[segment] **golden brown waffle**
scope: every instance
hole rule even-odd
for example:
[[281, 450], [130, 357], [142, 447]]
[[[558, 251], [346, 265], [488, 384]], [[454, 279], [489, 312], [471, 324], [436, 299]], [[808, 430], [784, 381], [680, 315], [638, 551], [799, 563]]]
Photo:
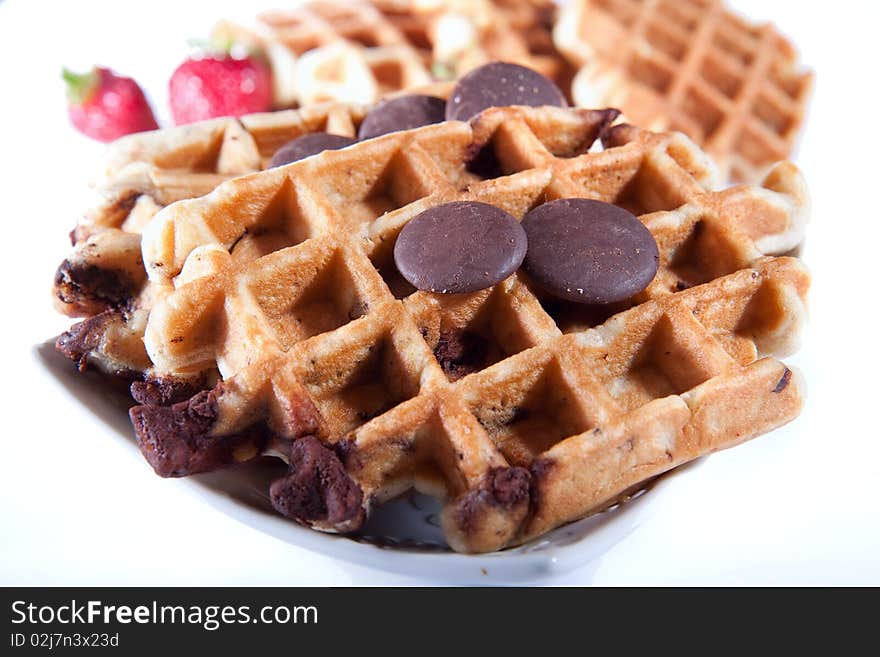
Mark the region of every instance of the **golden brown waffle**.
[[216, 36], [233, 40], [266, 53], [273, 67], [276, 102], [283, 106], [295, 104], [304, 105], [330, 100], [372, 104], [389, 94], [428, 85], [437, 79], [450, 80], [484, 63], [497, 60], [522, 64], [559, 81], [567, 80], [568, 64], [556, 53], [549, 35], [547, 10], [536, 6], [505, 2], [440, 0], [425, 3], [417, 1], [350, 0], [343, 2], [310, 2], [288, 10], [277, 10], [261, 14], [255, 27], [249, 28], [226, 21], [214, 27]]
[[478, 66], [493, 61], [504, 61], [521, 64], [560, 82], [567, 67], [553, 44], [551, 33], [555, 8], [552, 2], [507, 0], [370, 0], [387, 19], [398, 28], [432, 65], [434, 74], [447, 77], [458, 77]]
[[128, 136], [113, 142], [108, 148], [96, 187], [103, 200], [84, 215], [75, 232], [80, 239], [102, 228], [117, 228], [137, 234], [155, 212], [174, 201], [204, 195], [229, 178], [262, 170], [279, 147], [290, 140], [307, 133], [322, 131], [353, 136], [367, 108], [355, 104], [330, 102], [299, 109], [248, 115], [240, 118], [220, 118], [187, 125]]
[[329, 100], [372, 103], [389, 93], [428, 84], [432, 81], [428, 64], [397, 29], [385, 19], [375, 7], [365, 2], [312, 2], [287, 10], [278, 10], [260, 14], [254, 31], [224, 21], [215, 28], [215, 33], [261, 49], [268, 54], [275, 73], [278, 102], [304, 105]]
[[791, 156], [807, 107], [814, 75], [800, 67], [794, 46], [771, 25], [754, 25], [728, 10], [722, 0], [572, 0], [562, 12], [554, 33], [558, 49], [581, 69], [573, 83], [572, 95], [576, 103], [587, 107], [606, 104], [621, 108], [629, 121], [655, 130], [682, 130], [714, 157], [729, 180], [757, 182], [772, 164]]
[[[762, 186], [710, 191], [713, 169], [703, 154], [683, 134], [651, 134], [626, 125], [606, 129], [615, 112], [544, 108], [489, 109], [469, 123], [451, 122], [395, 134], [223, 184], [209, 195], [164, 209], [144, 232], [144, 255], [149, 274], [156, 282], [173, 281], [176, 289], [153, 307], [145, 337], [158, 371], [185, 376], [218, 369], [224, 380], [213, 389], [170, 407], [140, 406], [131, 412], [142, 450], [160, 475], [184, 475], [271, 453], [291, 459], [291, 476], [273, 485], [275, 507], [303, 522], [327, 531], [355, 531], [375, 506], [413, 486], [447, 499], [441, 523], [453, 549], [482, 552], [521, 542], [598, 509], [634, 485], [694, 458], [750, 439], [796, 417], [802, 401], [802, 382], [776, 358], [795, 349], [809, 277], [797, 259], [767, 255], [786, 252], [800, 241], [808, 208], [801, 174], [788, 162], [774, 167]], [[412, 291], [395, 272], [390, 253], [398, 232], [412, 217], [429, 207], [453, 200], [478, 200], [498, 206], [518, 218], [543, 201], [577, 195], [618, 204], [638, 214], [659, 243], [660, 271], [646, 291], [603, 311], [552, 300], [533, 286], [522, 271], [488, 290], [457, 296]], [[244, 235], [285, 247], [242, 264], [228, 253]], [[288, 494], [309, 480], [313, 498], [294, 504]], [[604, 133], [604, 151], [584, 153], [599, 133]]]
[[87, 212], [72, 234], [76, 248], [56, 271], [53, 294], [58, 311], [73, 317], [89, 318], [62, 337], [64, 351], [84, 367], [90, 362], [105, 371], [138, 376], [152, 367], [143, 345], [143, 334], [149, 310], [156, 299], [171, 290], [170, 285], [148, 284], [141, 254], [140, 231], [157, 211], [172, 202], [207, 194], [220, 183], [236, 176], [264, 169], [278, 147], [303, 134], [322, 131], [354, 137], [366, 110], [363, 106], [341, 103], [325, 103], [302, 109], [250, 115], [238, 119], [226, 118], [128, 136], [109, 145], [96, 190], [102, 200]]

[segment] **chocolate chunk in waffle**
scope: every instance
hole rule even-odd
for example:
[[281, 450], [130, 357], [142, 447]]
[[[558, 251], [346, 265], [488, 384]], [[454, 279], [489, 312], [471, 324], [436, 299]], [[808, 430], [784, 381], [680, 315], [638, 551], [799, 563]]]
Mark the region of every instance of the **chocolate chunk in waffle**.
[[304, 109], [249, 115], [240, 119], [224, 118], [129, 136], [110, 144], [95, 188], [101, 201], [88, 211], [72, 233], [75, 249], [56, 271], [53, 293], [58, 311], [70, 316], [87, 318], [64, 334], [58, 344], [61, 351], [84, 367], [90, 362], [105, 371], [140, 378], [152, 367], [142, 343], [146, 317], [155, 300], [171, 290], [170, 286], [148, 282], [141, 255], [140, 232], [158, 210], [175, 201], [203, 195], [230, 178], [264, 169], [278, 148], [301, 135], [322, 132], [354, 136], [366, 110], [363, 106], [341, 103], [325, 103]]

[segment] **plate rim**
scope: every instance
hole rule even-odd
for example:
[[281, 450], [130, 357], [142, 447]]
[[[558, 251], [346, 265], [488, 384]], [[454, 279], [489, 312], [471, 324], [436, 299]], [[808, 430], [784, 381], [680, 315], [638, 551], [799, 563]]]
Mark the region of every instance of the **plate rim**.
[[[706, 459], [700, 458], [662, 475], [647, 492], [618, 507], [561, 526], [525, 545], [486, 554], [464, 554], [379, 546], [365, 541], [355, 541], [343, 535], [321, 532], [261, 510], [207, 482], [198, 476], [184, 477], [175, 480], [189, 496], [198, 499], [249, 528], [291, 545], [325, 557], [384, 572], [418, 578], [441, 579], [450, 584], [494, 584], [527, 580], [566, 572], [593, 562], [634, 532], [650, 516], [671, 480], [683, 472], [699, 466]], [[92, 417], [103, 430], [131, 450], [139, 453], [133, 435], [125, 435], [97, 410], [84, 403], [74, 389], [87, 396], [96, 394], [95, 387], [69, 385], [82, 375], [55, 348], [53, 339], [33, 344], [30, 352], [34, 362], [60, 391]], [[582, 536], [558, 545], [545, 545], [554, 535], [575, 531], [574, 526], [587, 521], [596, 524]], [[64, 364], [70, 364], [68, 373], [61, 371]]]

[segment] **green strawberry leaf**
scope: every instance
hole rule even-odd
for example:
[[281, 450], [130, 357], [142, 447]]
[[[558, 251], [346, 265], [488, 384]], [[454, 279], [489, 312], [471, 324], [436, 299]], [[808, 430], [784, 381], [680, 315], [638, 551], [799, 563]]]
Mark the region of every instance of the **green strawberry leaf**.
[[67, 96], [70, 103], [77, 105], [81, 105], [85, 103], [89, 100], [96, 90], [99, 82], [99, 75], [97, 67], [85, 73], [75, 73], [66, 68], [62, 68], [62, 77], [66, 84], [67, 88]]
[[207, 56], [219, 59], [223, 59], [227, 57], [242, 58], [251, 58], [262, 59], [265, 57], [261, 50], [254, 46], [249, 46], [237, 41], [230, 35], [219, 35], [215, 34], [208, 38], [193, 38], [186, 40], [189, 46], [198, 50]]

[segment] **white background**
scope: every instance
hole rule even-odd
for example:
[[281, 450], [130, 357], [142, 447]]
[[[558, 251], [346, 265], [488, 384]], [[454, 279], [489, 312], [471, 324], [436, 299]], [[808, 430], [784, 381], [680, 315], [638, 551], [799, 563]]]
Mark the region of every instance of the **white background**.
[[[83, 207], [83, 187], [102, 150], [67, 126], [60, 72], [61, 65], [83, 68], [99, 62], [136, 77], [148, 89], [163, 119], [167, 117], [164, 88], [169, 74], [186, 53], [186, 38], [203, 36], [219, 16], [250, 16], [261, 2], [48, 2], [0, 1], [0, 220], [5, 224], [1, 282], [6, 302], [0, 322], [3, 350], [0, 475], [0, 584], [208, 585], [219, 584], [314, 585], [444, 583], [405, 578], [337, 562], [291, 546], [242, 525], [184, 492], [177, 482], [156, 478], [131, 447], [96, 430], [88, 411], [63, 401], [31, 354], [32, 346], [64, 330], [70, 322], [52, 311], [49, 294], [52, 273], [69, 248], [66, 235]], [[545, 584], [880, 584], [880, 515], [877, 488], [880, 466], [876, 295], [880, 270], [878, 131], [878, 9], [874, 2], [801, 2], [734, 0], [734, 6], [753, 18], [774, 20], [800, 47], [804, 60], [819, 72], [809, 124], [797, 160], [809, 181], [815, 204], [804, 256], [814, 275], [811, 297], [812, 318], [795, 363], [807, 376], [811, 395], [802, 417], [784, 429], [712, 458], [673, 481], [648, 521], [599, 560], [573, 572], [533, 582]]]

